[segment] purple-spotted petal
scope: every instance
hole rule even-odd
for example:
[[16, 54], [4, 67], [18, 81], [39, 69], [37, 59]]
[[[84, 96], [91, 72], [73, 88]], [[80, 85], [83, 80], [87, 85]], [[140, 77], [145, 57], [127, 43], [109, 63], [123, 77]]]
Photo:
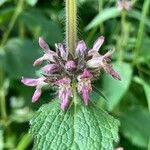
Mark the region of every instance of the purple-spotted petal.
[[40, 98], [41, 94], [41, 88], [39, 87], [38, 89], [37, 87], [32, 97], [32, 102], [34, 103], [35, 102]]

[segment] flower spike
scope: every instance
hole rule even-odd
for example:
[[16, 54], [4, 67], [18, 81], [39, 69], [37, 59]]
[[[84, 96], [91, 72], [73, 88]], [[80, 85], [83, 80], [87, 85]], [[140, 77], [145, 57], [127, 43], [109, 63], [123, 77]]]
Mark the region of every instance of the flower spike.
[[53, 85], [57, 86], [58, 90], [58, 96], [61, 102], [60, 101], [60, 106], [63, 112], [64, 111], [65, 111], [69, 105], [70, 102], [73, 95], [72, 91], [74, 91], [72, 85], [76, 85], [76, 89], [79, 94], [82, 98], [85, 105], [88, 105], [89, 103], [90, 98], [90, 94], [92, 90], [92, 82], [95, 78], [99, 76], [99, 73], [103, 70], [107, 73], [111, 75], [114, 79], [121, 80], [121, 78], [117, 72], [115, 71], [110, 63], [112, 54], [114, 53], [114, 50], [110, 50], [103, 55], [99, 54], [99, 50], [104, 42], [104, 37], [100, 36], [96, 41], [93, 46], [92, 49], [89, 50], [86, 45], [84, 41], [82, 40], [77, 43], [75, 50], [75, 54], [74, 58], [71, 54], [68, 53], [68, 49], [66, 49], [64, 45], [60, 43], [56, 44], [55, 43], [56, 51], [56, 52], [52, 51], [44, 40], [44, 39], [40, 37], [39, 40], [39, 44], [42, 49], [43, 49], [44, 53], [44, 55], [36, 60], [33, 64], [33, 66], [40, 65], [44, 62], [44, 61], [48, 63], [43, 67], [42, 68], [42, 77], [36, 79], [30, 78], [24, 78], [23, 76], [21, 82], [26, 85], [29, 86], [35, 86], [35, 91], [32, 97], [32, 102], [37, 102], [40, 97], [42, 93], [42, 87], [48, 85]]

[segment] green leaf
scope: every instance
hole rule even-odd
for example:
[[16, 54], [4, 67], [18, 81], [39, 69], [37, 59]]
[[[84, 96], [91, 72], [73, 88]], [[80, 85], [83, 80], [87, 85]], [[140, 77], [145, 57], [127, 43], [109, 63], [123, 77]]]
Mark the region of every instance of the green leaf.
[[26, 12], [25, 12], [21, 15], [20, 19], [27, 27], [32, 33], [36, 39], [37, 38], [40, 36], [43, 36], [48, 43], [52, 45], [56, 44], [54, 43], [62, 42], [63, 38], [62, 33], [59, 27], [56, 23], [53, 22], [49, 19], [39, 10], [34, 10]]
[[108, 8], [101, 11], [91, 22], [87, 25], [85, 29], [88, 30], [94, 27], [99, 25], [107, 20], [111, 19], [112, 18], [118, 17], [120, 14], [120, 10], [119, 12], [118, 8], [114, 7], [110, 8]]
[[150, 128], [150, 114], [147, 109], [136, 107], [135, 109], [135, 107], [123, 113], [120, 117], [121, 125], [121, 129], [120, 129], [123, 135], [127, 138], [134, 144], [141, 147], [146, 148], [147, 148], [150, 137], [149, 126]]
[[37, 5], [35, 4], [39, 1], [37, 0], [26, 0], [27, 3], [31, 6]]
[[6, 2], [9, 0], [0, 0], [0, 6], [1, 6]]
[[113, 68], [118, 72], [121, 77], [121, 81], [118, 81], [114, 79], [110, 76], [107, 74], [104, 75], [103, 82], [103, 91], [105, 91], [105, 94], [108, 100], [106, 106], [107, 104], [107, 109], [110, 111], [112, 111], [118, 104], [123, 96], [126, 92], [130, 84], [132, 76], [132, 69], [130, 65], [126, 63], [123, 63], [119, 64], [115, 63], [114, 65], [113, 63]]
[[113, 141], [118, 141], [118, 130], [119, 122], [103, 110], [100, 109], [92, 103], [87, 106], [80, 104], [76, 104], [76, 105], [72, 103], [68, 109], [64, 113], [60, 109], [60, 105], [58, 99], [48, 104], [42, 106], [37, 112], [33, 118], [30, 123], [31, 127], [30, 131], [33, 136], [34, 140], [34, 148], [32, 149], [39, 150], [57, 149], [61, 149], [68, 150], [66, 149], [83, 150], [113, 150]]
[[33, 42], [29, 40], [25, 39], [24, 40], [16, 38], [12, 39], [10, 39], [6, 44], [4, 48], [3, 48], [5, 53], [3, 63], [5, 71], [9, 74], [9, 77], [14, 78], [20, 79], [22, 75], [23, 76], [28, 76], [35, 77], [35, 69], [32, 65], [35, 59], [39, 57], [40, 55], [40, 49], [37, 43], [38, 42]]
[[146, 80], [138, 77], [134, 77], [134, 80], [138, 83], [142, 85], [145, 92], [145, 93], [147, 100], [149, 111], [150, 109], [150, 86], [148, 81], [148, 79], [146, 83]]
[[[140, 11], [133, 9], [129, 12], [131, 13], [127, 13], [128, 16], [132, 18], [139, 20], [137, 21], [141, 21], [141, 19], [142, 15]], [[147, 17], [144, 21], [144, 24], [148, 26], [149, 28], [150, 26], [150, 21]]]

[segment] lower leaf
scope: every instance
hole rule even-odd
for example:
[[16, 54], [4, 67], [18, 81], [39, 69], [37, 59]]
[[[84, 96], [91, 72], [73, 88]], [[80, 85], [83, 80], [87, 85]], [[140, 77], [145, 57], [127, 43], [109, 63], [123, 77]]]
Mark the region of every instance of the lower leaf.
[[64, 113], [60, 109], [60, 105], [58, 99], [52, 102], [41, 107], [30, 122], [31, 127], [30, 131], [33, 136], [34, 140], [34, 149], [39, 150], [50, 150], [54, 149], [63, 150], [71, 149], [78, 150], [113, 150], [113, 141], [118, 142], [118, 131], [119, 121], [115, 119], [106, 112], [102, 110], [96, 106], [92, 103], [87, 106], [80, 104], [81, 105], [72, 103], [68, 109]]

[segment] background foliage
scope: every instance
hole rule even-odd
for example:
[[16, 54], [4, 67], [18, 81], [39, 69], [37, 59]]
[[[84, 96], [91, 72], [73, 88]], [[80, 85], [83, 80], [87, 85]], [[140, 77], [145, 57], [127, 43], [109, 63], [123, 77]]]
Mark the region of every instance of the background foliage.
[[[79, 20], [79, 39], [84, 39], [90, 48], [95, 40], [99, 35], [103, 35], [106, 39], [101, 51], [103, 53], [110, 48], [115, 48], [116, 52], [113, 58], [113, 65], [120, 74], [122, 78], [121, 82], [114, 81], [110, 76], [102, 74], [95, 86], [104, 93], [107, 99], [106, 101], [96, 93], [91, 95], [91, 100], [97, 101], [99, 107], [108, 110], [109, 113], [120, 120], [121, 124], [119, 133], [120, 141], [116, 146], [122, 146], [126, 150], [150, 150], [150, 72], [150, 0], [132, 0], [132, 9], [128, 12], [124, 12], [120, 13], [117, 9], [115, 0], [79, 0], [78, 12]], [[54, 48], [54, 44], [60, 42], [64, 42], [64, 18], [65, 14], [64, 7], [64, 2], [61, 0], [0, 0], [0, 74], [0, 110], [1, 114], [0, 119], [0, 150], [11, 150], [15, 149], [17, 150], [32, 149], [32, 140], [28, 132], [29, 126], [28, 122], [34, 113], [43, 103], [48, 103], [55, 95], [54, 89], [45, 89], [39, 102], [33, 105], [31, 102], [31, 96], [33, 92], [33, 88], [26, 87], [20, 83], [21, 76], [34, 77], [40, 74], [32, 66], [33, 61], [42, 54], [38, 45], [37, 40], [39, 36], [43, 36], [49, 44], [51, 48]]]

